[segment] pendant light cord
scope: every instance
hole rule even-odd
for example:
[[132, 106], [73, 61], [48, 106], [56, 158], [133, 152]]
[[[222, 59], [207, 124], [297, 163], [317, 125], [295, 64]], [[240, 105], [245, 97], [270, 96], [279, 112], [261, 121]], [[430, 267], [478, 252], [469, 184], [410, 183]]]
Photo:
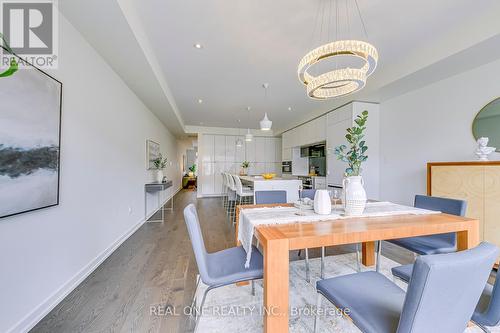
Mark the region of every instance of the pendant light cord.
[[354, 1], [356, 5], [357, 11], [360, 18], [361, 23], [362, 25], [365, 36], [367, 39], [368, 41], [368, 35], [364, 21], [362, 17], [361, 13], [357, 0], [354, 0]]

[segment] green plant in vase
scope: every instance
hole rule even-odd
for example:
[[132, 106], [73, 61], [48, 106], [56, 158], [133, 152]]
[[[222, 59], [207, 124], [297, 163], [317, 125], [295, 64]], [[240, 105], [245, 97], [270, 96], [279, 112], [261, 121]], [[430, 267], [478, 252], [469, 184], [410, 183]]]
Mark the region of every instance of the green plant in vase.
[[364, 111], [354, 119], [355, 125], [346, 129], [347, 133], [345, 137], [349, 145], [341, 145], [335, 148], [335, 154], [338, 159], [348, 164], [344, 174], [342, 199], [346, 215], [356, 216], [362, 214], [366, 206], [366, 193], [361, 175], [362, 170], [361, 166], [368, 158], [367, 152], [368, 148], [364, 139], [365, 135], [366, 125], [368, 118], [368, 111]]
[[156, 158], [152, 160], [154, 169], [156, 172], [156, 177], [155, 177], [157, 182], [163, 182], [164, 178], [163, 171], [163, 169], [165, 169], [167, 165], [167, 157], [163, 158], [162, 154], [160, 153], [157, 158]]
[[247, 170], [249, 167], [250, 163], [248, 161], [244, 161], [244, 163], [243, 161], [241, 165], [242, 171], [240, 172], [241, 174], [242, 175], [247, 175]]
[[189, 172], [188, 175], [191, 177], [193, 177], [196, 171], [197, 166], [195, 165], [197, 164], [193, 164], [192, 166], [188, 168]]
[[347, 133], [345, 136], [349, 145], [341, 145], [335, 148], [335, 154], [339, 160], [347, 163], [348, 167], [345, 171], [345, 176], [349, 177], [352, 176], [361, 176], [361, 164], [369, 158], [366, 154], [368, 147], [363, 139], [366, 128], [366, 124], [368, 117], [368, 111], [363, 111], [361, 115], [358, 115], [354, 121], [356, 125], [347, 129]]

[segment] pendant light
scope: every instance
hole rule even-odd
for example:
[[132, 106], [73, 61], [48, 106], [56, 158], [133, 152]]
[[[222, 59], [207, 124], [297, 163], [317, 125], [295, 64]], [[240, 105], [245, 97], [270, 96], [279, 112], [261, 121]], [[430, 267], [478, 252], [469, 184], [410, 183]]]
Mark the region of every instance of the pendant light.
[[[252, 142], [253, 138], [252, 132], [251, 134], [249, 127], [248, 129], [247, 127], [247, 132], [245, 136], [245, 141], [248, 142]], [[247, 109], [248, 113], [247, 119], [248, 125], [250, 122], [250, 116], [249, 118], [250, 110], [251, 109], [248, 105]]]
[[[359, 40], [352, 38], [350, 31], [349, 7], [348, 2], [353, 2], [361, 24], [364, 34], [364, 38], [368, 39], [368, 35], [366, 29], [357, 0], [346, 0], [345, 5], [345, 16], [347, 32], [347, 38], [343, 39], [338, 39], [339, 11], [339, 0], [335, 0], [335, 40], [331, 42], [329, 33], [332, 29], [330, 25], [332, 13], [326, 13], [326, 2], [329, 2], [329, 12], [332, 10], [332, 0], [319, 0], [323, 8], [323, 12], [321, 16], [321, 21], [319, 37], [321, 42], [322, 37], [324, 16], [327, 24], [326, 33], [327, 43], [315, 48], [306, 54], [299, 63], [297, 73], [300, 81], [306, 86], [307, 94], [310, 98], [319, 100], [338, 97], [350, 94], [363, 89], [366, 84], [367, 77], [373, 73], [377, 65], [378, 59], [378, 53], [376, 48], [366, 41]], [[335, 69], [318, 75], [313, 75], [308, 71], [310, 67], [327, 59], [333, 59], [336, 64]], [[353, 68], [349, 66], [339, 65], [335, 60], [348, 57], [355, 58], [361, 60], [363, 64], [358, 67]], [[314, 30], [316, 29], [317, 21], [314, 25]]]
[[236, 142], [236, 146], [237, 148], [241, 148], [243, 146], [243, 142], [239, 136], [240, 132], [240, 125], [241, 121], [242, 120], [238, 119], [238, 136]]
[[[270, 130], [272, 126], [272, 122], [268, 117], [267, 112], [265, 112], [265, 116], [264, 117], [260, 122], [260, 129], [264, 131], [266, 131]], [[269, 84], [264, 82], [263, 87], [265, 90], [265, 99], [267, 102], [267, 90], [269, 86]]]

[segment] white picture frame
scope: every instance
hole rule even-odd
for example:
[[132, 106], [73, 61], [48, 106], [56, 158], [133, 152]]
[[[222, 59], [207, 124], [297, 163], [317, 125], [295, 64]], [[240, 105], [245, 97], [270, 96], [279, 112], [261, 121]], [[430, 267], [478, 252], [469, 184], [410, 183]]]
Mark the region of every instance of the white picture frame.
[[148, 139], [146, 141], [146, 170], [150, 170], [154, 169], [154, 165], [153, 161], [159, 157], [160, 153], [160, 144], [152, 140]]

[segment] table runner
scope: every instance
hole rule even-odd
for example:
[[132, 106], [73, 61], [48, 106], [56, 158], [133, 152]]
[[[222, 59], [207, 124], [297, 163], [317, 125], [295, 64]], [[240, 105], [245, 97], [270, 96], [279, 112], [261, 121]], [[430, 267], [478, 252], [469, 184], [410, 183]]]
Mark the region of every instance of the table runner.
[[435, 211], [406, 206], [388, 202], [368, 202], [363, 214], [359, 216], [343, 216], [343, 209], [338, 208], [329, 215], [321, 215], [317, 214], [312, 210], [302, 210], [303, 215], [297, 215], [300, 209], [293, 207], [274, 207], [244, 208], [240, 210], [238, 230], [238, 239], [242, 245], [247, 255], [245, 267], [249, 267], [252, 249], [252, 243], [255, 227], [259, 225], [285, 224], [294, 223], [306, 223], [330, 220], [369, 217], [391, 216], [400, 215], [414, 215], [437, 214], [442, 213], [439, 211]]

